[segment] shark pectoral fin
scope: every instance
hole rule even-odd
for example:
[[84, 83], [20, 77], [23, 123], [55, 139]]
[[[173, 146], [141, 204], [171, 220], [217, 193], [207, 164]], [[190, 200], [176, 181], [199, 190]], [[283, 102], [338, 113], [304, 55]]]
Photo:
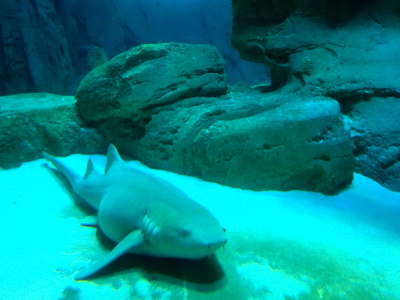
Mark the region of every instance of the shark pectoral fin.
[[99, 224], [97, 215], [89, 215], [82, 220], [81, 225], [81, 226], [92, 227], [99, 227]]
[[75, 276], [75, 280], [82, 280], [92, 275], [100, 270], [128, 251], [132, 248], [139, 245], [143, 242], [141, 231], [135, 230], [130, 233], [122, 240], [121, 240], [111, 252], [96, 262], [87, 269], [79, 273]]

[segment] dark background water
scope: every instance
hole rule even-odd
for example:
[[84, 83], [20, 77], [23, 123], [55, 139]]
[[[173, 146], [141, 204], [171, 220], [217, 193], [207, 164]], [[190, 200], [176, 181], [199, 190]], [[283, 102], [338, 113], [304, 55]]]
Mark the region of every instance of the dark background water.
[[237, 51], [231, 47], [230, 39], [232, 22], [231, 0], [95, 0], [53, 0], [2, 0], [0, 6], [0, 95], [33, 92], [49, 92], [59, 94], [74, 94], [81, 80], [88, 70], [86, 60], [88, 52], [92, 47], [97, 46], [105, 50], [109, 58], [144, 43], [174, 42], [204, 44], [211, 44], [217, 46], [227, 64], [225, 68], [231, 85], [244, 80], [251, 85], [266, 81], [270, 73], [265, 66], [241, 60]]

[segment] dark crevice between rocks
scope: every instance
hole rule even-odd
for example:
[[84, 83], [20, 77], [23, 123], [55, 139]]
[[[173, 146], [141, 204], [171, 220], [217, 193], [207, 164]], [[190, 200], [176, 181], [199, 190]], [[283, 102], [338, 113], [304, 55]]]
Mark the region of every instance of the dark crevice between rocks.
[[360, 101], [369, 101], [373, 97], [389, 97], [400, 98], [400, 90], [395, 88], [396, 89], [388, 88], [384, 89], [368, 88], [361, 89], [356, 89], [352, 90], [350, 89], [335, 91], [337, 90], [328, 90], [324, 95], [325, 97], [329, 97], [334, 99], [338, 101], [341, 105], [341, 106], [346, 104], [346, 102], [352, 103]]
[[376, 89], [373, 93], [361, 94], [353, 94], [347, 95], [342, 97], [328, 93], [323, 96], [329, 97], [335, 100], [339, 103], [342, 114], [346, 115], [350, 115], [353, 110], [354, 105], [360, 102], [366, 101], [367, 102], [372, 100], [371, 97], [389, 97], [400, 98], [400, 90], [394, 89]]
[[[112, 143], [114, 141], [118, 139], [141, 140], [146, 134], [146, 125], [151, 122], [151, 116], [146, 117], [135, 120], [128, 118], [121, 118], [103, 119], [95, 121], [91, 121], [84, 124], [88, 126], [88, 127], [93, 128], [98, 128], [105, 138]], [[107, 136], [104, 132], [111, 132], [116, 135], [111, 136]]]
[[360, 13], [364, 9], [370, 4], [371, 0], [326, 0], [324, 10], [325, 8], [325, 17], [327, 22], [329, 26], [335, 27], [341, 24], [346, 23], [352, 19]]
[[372, 14], [368, 14], [368, 17], [377, 24], [380, 25], [382, 25], [382, 23], [375, 18], [374, 17]]
[[295, 72], [294, 74], [293, 72], [293, 76], [295, 76], [301, 83], [303, 87], [306, 86], [306, 82], [303, 77], [303, 74], [299, 72]]
[[322, 156], [318, 158], [315, 160], [319, 160], [323, 161], [328, 162], [330, 161], [330, 159], [329, 155], [325, 154], [322, 154], [324, 155], [320, 155]]
[[271, 83], [270, 87], [269, 92], [273, 92], [278, 90], [285, 86], [287, 84], [289, 77], [289, 73], [285, 70], [281, 68], [271, 68], [270, 73], [270, 77]]
[[265, 53], [265, 55], [269, 60], [274, 61], [277, 65], [281, 65], [282, 66], [287, 65], [289, 61], [290, 53]]
[[262, 150], [269, 151], [275, 148], [282, 147], [285, 145], [272, 145], [269, 143], [265, 142], [263, 145], [263, 146]]
[[354, 149], [353, 147], [353, 153], [354, 157], [357, 157], [363, 155], [370, 145], [368, 143], [366, 138], [365, 137], [363, 138], [352, 137]]
[[361, 101], [370, 101], [370, 98], [355, 98], [351, 97], [347, 98], [339, 98], [331, 97], [339, 103], [341, 112], [344, 115], [349, 115], [353, 110], [354, 105]]

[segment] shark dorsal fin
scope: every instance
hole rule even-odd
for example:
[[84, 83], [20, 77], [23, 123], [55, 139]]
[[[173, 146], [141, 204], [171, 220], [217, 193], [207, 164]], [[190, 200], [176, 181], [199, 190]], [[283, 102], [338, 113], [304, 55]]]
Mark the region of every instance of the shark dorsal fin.
[[89, 158], [88, 161], [86, 171], [84, 177], [84, 179], [87, 179], [91, 174], [95, 173], [99, 173], [94, 166], [92, 158]]
[[105, 174], [107, 174], [110, 168], [116, 165], [118, 165], [124, 163], [124, 162], [120, 156], [116, 148], [113, 144], [110, 144], [107, 154], [107, 161], [105, 169]]

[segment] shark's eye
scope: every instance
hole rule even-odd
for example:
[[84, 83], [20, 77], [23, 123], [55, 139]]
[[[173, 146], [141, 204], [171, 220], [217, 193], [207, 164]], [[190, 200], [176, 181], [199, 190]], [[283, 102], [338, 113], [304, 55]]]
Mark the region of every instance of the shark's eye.
[[186, 237], [190, 235], [190, 231], [189, 230], [181, 229], [183, 230], [179, 230], [179, 235], [183, 237]]

